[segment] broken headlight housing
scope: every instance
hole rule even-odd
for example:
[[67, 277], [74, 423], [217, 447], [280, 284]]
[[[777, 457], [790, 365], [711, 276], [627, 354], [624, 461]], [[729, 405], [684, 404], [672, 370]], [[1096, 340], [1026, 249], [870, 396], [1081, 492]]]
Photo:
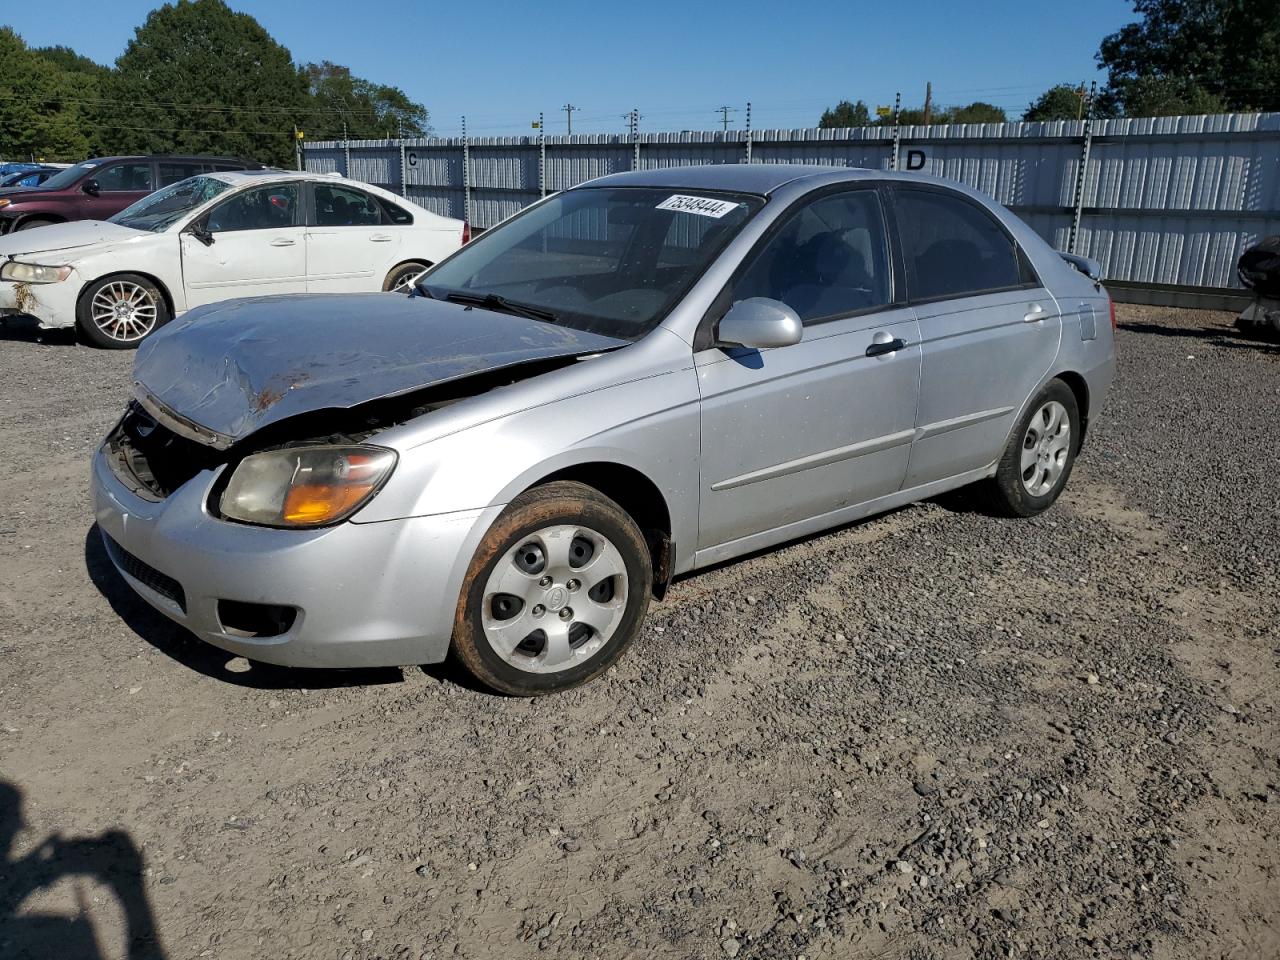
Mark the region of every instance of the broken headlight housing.
[[0, 280], [24, 283], [53, 283], [63, 281], [70, 275], [72, 268], [68, 266], [56, 266], [33, 264], [10, 260], [0, 267]]
[[271, 450], [246, 456], [236, 467], [220, 499], [220, 514], [231, 520], [272, 527], [319, 527], [346, 519], [373, 497], [390, 475], [397, 461], [396, 451], [372, 445], [333, 446], [312, 445]]

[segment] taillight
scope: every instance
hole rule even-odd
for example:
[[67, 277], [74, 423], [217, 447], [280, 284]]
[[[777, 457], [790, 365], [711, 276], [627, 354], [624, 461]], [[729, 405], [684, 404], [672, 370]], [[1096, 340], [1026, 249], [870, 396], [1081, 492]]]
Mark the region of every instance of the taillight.
[[1110, 320], [1113, 331], [1115, 331], [1117, 327], [1117, 322], [1116, 309], [1114, 300], [1109, 297]]
[[466, 245], [471, 239], [471, 230], [469, 222], [464, 221], [461, 239], [461, 245]]

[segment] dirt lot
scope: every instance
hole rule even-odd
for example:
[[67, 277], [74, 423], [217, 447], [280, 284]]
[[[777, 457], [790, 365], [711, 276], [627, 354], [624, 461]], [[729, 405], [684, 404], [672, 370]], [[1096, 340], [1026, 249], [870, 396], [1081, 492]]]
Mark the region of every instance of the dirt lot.
[[125, 956], [178, 958], [661, 957], [911, 958], [1030, 957], [1274, 958], [1280, 955], [1280, 477], [1280, 347], [1242, 340], [1224, 315], [1122, 308], [1119, 383], [1059, 506], [1035, 521], [991, 520], [960, 498], [908, 509], [678, 582], [626, 660], [594, 686], [530, 703], [478, 693], [444, 668], [313, 674], [251, 666], [192, 640], [135, 599], [110, 569], [91, 527], [86, 460], [126, 398], [130, 359], [18, 328], [0, 335], [0, 859], [0, 957]]

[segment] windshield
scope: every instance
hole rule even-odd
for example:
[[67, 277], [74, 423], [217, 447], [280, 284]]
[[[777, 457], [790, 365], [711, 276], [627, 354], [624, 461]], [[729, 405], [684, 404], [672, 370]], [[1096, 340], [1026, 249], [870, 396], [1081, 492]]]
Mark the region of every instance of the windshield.
[[109, 222], [135, 229], [159, 233], [194, 210], [230, 188], [230, 184], [219, 179], [207, 176], [195, 176], [178, 182], [145, 197], [109, 218]]
[[102, 161], [90, 160], [62, 170], [39, 186], [41, 190], [57, 190], [72, 186], [77, 181], [86, 173], [101, 166]]
[[652, 330], [763, 203], [761, 198], [731, 193], [647, 188], [581, 188], [559, 194], [471, 243], [425, 276], [422, 283], [433, 297], [475, 301], [486, 296], [500, 298], [532, 315], [535, 310], [552, 315], [556, 322], [603, 335], [634, 340]]

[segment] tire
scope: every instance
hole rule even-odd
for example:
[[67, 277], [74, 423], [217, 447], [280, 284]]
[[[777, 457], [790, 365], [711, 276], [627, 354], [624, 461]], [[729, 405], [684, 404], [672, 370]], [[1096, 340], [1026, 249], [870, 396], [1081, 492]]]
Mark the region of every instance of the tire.
[[17, 232], [53, 224], [58, 221], [36, 218], [27, 220], [19, 224], [13, 232]]
[[1047, 384], [1029, 405], [1009, 439], [994, 477], [987, 482], [988, 502], [995, 512], [1008, 516], [1032, 517], [1048, 509], [1060, 495], [1070, 476], [1081, 441], [1081, 431], [1079, 411], [1074, 393], [1063, 381], [1054, 379]]
[[152, 280], [137, 274], [116, 274], [91, 283], [84, 289], [77, 306], [77, 327], [85, 341], [95, 346], [108, 349], [132, 349], [171, 319], [166, 300], [161, 290]]
[[387, 276], [383, 285], [383, 292], [407, 292], [414, 279], [427, 269], [428, 264], [417, 262], [411, 262], [398, 265]]
[[652, 581], [651, 557], [643, 536], [633, 520], [616, 503], [587, 485], [560, 481], [526, 491], [510, 503], [487, 532], [469, 566], [456, 610], [452, 654], [476, 680], [494, 691], [513, 696], [535, 696], [570, 689], [599, 676], [619, 659], [639, 631], [648, 607]]

